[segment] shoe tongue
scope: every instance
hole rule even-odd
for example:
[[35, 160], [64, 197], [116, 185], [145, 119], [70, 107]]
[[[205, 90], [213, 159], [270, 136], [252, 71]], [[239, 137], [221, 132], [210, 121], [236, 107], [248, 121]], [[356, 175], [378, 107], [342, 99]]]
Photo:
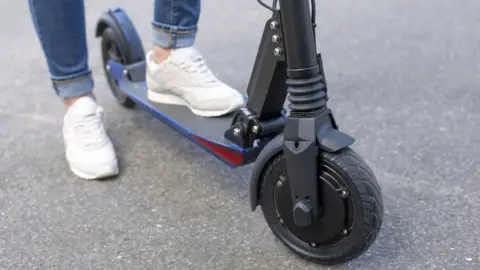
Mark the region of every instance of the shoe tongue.
[[198, 53], [193, 48], [189, 47], [185, 48], [181, 48], [173, 50], [172, 51], [170, 57], [172, 60], [177, 61], [183, 61], [187, 59], [190, 59], [197, 56], [198, 58]]
[[73, 105], [70, 108], [71, 112], [77, 115], [87, 116], [96, 114], [97, 106], [96, 102], [90, 97], [82, 97], [75, 101]]

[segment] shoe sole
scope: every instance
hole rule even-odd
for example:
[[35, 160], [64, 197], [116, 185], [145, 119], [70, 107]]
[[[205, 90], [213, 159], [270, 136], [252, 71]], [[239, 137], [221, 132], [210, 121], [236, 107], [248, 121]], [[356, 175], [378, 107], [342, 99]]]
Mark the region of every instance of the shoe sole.
[[170, 94], [164, 94], [156, 92], [148, 88], [147, 96], [150, 101], [157, 103], [161, 103], [165, 104], [185, 106], [189, 108], [194, 114], [204, 117], [217, 117], [225, 115], [232, 112], [237, 109], [243, 106], [243, 100], [239, 102], [232, 103], [228, 109], [222, 110], [200, 110], [195, 108], [185, 100], [177, 96]]
[[70, 166], [71, 171], [78, 177], [79, 177], [86, 180], [98, 180], [111, 177], [118, 175], [119, 171], [118, 168], [114, 168], [108, 171], [101, 172], [94, 174], [90, 174], [83, 172], [80, 170], [72, 166]]

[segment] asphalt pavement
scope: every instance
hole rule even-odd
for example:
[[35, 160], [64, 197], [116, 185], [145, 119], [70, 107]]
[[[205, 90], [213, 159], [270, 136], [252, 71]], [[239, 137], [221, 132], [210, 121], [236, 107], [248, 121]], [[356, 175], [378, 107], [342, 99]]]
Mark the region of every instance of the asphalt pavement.
[[[93, 36], [96, 21], [103, 11], [110, 7], [120, 6], [127, 10], [148, 48], [153, 1], [87, 1], [90, 64], [95, 75], [96, 93], [106, 112], [106, 125], [118, 151], [122, 166], [121, 176], [114, 180], [102, 182], [83, 181], [73, 176], [65, 163], [61, 133], [63, 107], [52, 91], [43, 57], [30, 20], [26, 1], [10, 1], [0, 9], [0, 61], [4, 66], [0, 74], [0, 269], [305, 269], [327, 269], [304, 261], [287, 251], [271, 234], [260, 211], [250, 212], [248, 192], [249, 167], [231, 170], [162, 124], [141, 111], [128, 111], [117, 104], [110, 93], [101, 70], [99, 43]], [[318, 48], [322, 51], [330, 92], [330, 104], [342, 129], [358, 139], [353, 148], [364, 157], [373, 169], [383, 190], [385, 207], [384, 225], [376, 242], [365, 255], [350, 263], [333, 269], [480, 269], [480, 178], [480, 16], [480, 2], [473, 0], [456, 1], [438, 0], [367, 0], [317, 1], [318, 26]], [[251, 1], [204, 1], [197, 46], [217, 75], [236, 88], [245, 90], [263, 26], [270, 13]]]

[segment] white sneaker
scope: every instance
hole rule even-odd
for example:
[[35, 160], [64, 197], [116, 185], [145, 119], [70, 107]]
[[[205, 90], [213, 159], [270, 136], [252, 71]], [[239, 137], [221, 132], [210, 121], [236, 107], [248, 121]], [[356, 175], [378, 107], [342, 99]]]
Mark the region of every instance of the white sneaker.
[[118, 174], [118, 168], [116, 155], [112, 144], [103, 126], [103, 111], [101, 107], [97, 105], [93, 98], [89, 97], [82, 97], [75, 102], [67, 111], [64, 117], [63, 133], [67, 160], [73, 173], [81, 178], [90, 180], [103, 178], [113, 176]]
[[229, 113], [244, 105], [244, 99], [241, 94], [216, 78], [207, 66], [201, 55], [192, 47], [173, 50], [168, 58], [160, 64], [155, 63], [153, 59], [153, 52], [147, 53], [147, 75], [146, 80], [148, 88], [148, 98], [153, 102], [187, 106], [195, 114], [206, 117], [212, 117], [221, 116]]

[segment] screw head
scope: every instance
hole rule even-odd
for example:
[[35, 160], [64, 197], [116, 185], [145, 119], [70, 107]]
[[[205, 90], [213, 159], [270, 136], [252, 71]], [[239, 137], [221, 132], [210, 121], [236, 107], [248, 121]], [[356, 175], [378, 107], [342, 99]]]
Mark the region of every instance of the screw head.
[[240, 128], [234, 128], [233, 133], [235, 136], [239, 136], [240, 134], [240, 130], [241, 132]]
[[348, 234], [348, 230], [347, 229], [343, 229], [342, 232], [343, 235], [347, 235]]
[[276, 34], [272, 36], [272, 40], [274, 43], [278, 43], [282, 40], [281, 39], [280, 35]]
[[277, 180], [276, 186], [278, 187], [282, 187], [283, 185], [283, 183], [280, 179], [278, 182]]
[[271, 29], [278, 29], [278, 28], [279, 25], [277, 21], [271, 21], [270, 26]]
[[258, 133], [259, 131], [259, 126], [256, 125], [252, 127], [252, 131], [255, 133]]
[[310, 246], [313, 247], [317, 247], [317, 244], [312, 242], [311, 244], [310, 242]]
[[283, 54], [283, 50], [279, 47], [278, 47], [274, 49], [274, 55], [277, 56], [281, 56]]
[[342, 189], [340, 192], [341, 197], [345, 198], [346, 197], [348, 196], [348, 191], [346, 189]]

